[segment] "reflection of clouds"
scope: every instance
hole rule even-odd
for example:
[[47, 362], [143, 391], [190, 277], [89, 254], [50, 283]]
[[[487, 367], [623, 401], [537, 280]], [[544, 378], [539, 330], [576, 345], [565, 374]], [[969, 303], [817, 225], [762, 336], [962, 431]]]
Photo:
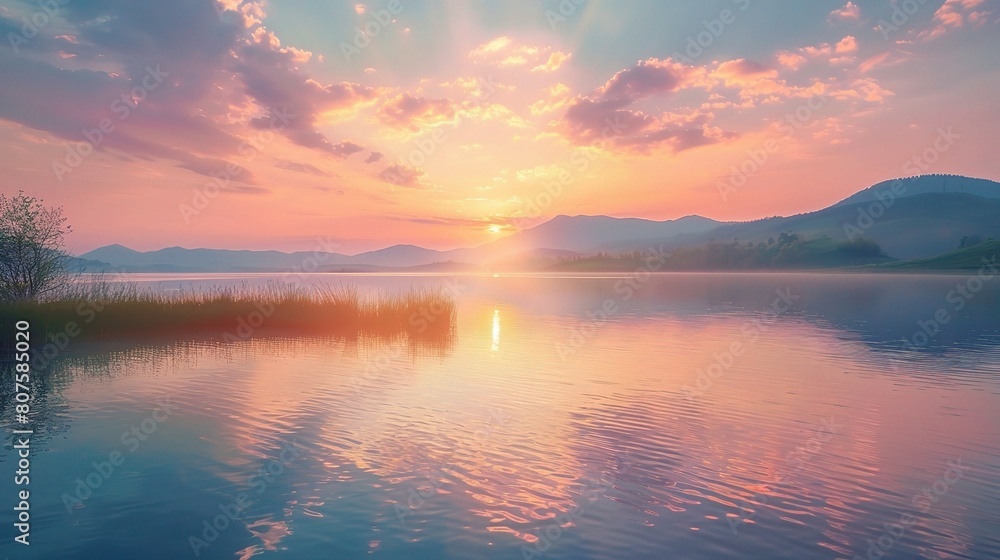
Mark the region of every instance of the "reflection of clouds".
[[[122, 368], [141, 373], [145, 394], [169, 389], [197, 420], [211, 475], [242, 486], [264, 458], [274, 459], [279, 436], [309, 444], [308, 460], [289, 469], [261, 498], [267, 521], [247, 521], [254, 544], [236, 554], [243, 559], [347, 526], [381, 525], [371, 548], [400, 539], [426, 542], [453, 538], [547, 546], [537, 535], [566, 531], [556, 546], [567, 555], [574, 544], [585, 540], [599, 559], [609, 550], [632, 550], [635, 557], [652, 557], [652, 546], [670, 541], [683, 551], [696, 532], [729, 531], [731, 523], [757, 523], [754, 531], [772, 540], [816, 532], [814, 543], [847, 558], [862, 551], [859, 538], [913, 510], [911, 496], [930, 483], [959, 445], [970, 463], [995, 455], [996, 428], [977, 411], [997, 410], [997, 393], [982, 389], [997, 371], [997, 355], [982, 351], [963, 358], [926, 353], [887, 376], [878, 356], [913, 357], [877, 341], [893, 333], [872, 324], [912, 326], [900, 311], [887, 319], [887, 303], [903, 298], [883, 289], [904, 280], [879, 278], [863, 283], [853, 276], [829, 280], [793, 275], [804, 311], [775, 318], [729, 363], [704, 397], [690, 402], [679, 392], [735, 341], [744, 340], [743, 327], [773, 302], [776, 275], [721, 281], [715, 276], [681, 275], [651, 281], [587, 342], [570, 369], [553, 349], [585, 311], [614, 295], [615, 279], [560, 282], [514, 279], [504, 299], [492, 293], [462, 302], [461, 316], [479, 319], [460, 323], [457, 342], [445, 353], [418, 354], [407, 340], [369, 346], [331, 341], [252, 341], [221, 351], [208, 344], [175, 351], [174, 361], [186, 365], [163, 380], [158, 367]], [[996, 470], [991, 466], [967, 479], [898, 543], [897, 556], [925, 547], [959, 556], [975, 547], [984, 495], [992, 491]], [[843, 433], [809, 450], [822, 417], [844, 424]], [[975, 315], [948, 324], [959, 339], [975, 325]], [[766, 546], [745, 537], [732, 546], [757, 546], [757, 556], [768, 557]], [[504, 314], [504, 352], [499, 353], [500, 309]], [[75, 390], [66, 398], [86, 402], [94, 396]], [[938, 281], [929, 282], [932, 305], [938, 305]], [[397, 523], [395, 506], [405, 508], [406, 523]], [[462, 528], [443, 536], [430, 527]], [[114, 373], [108, 384], [134, 381]], [[621, 454], [633, 461], [627, 469], [615, 458]], [[922, 304], [912, 316], [927, 317]]]

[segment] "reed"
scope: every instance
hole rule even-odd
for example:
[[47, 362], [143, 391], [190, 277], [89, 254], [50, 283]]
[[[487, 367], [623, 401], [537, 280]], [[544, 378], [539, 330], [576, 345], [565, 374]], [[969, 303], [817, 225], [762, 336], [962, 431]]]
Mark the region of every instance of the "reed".
[[217, 287], [204, 290], [165, 293], [141, 288], [129, 283], [97, 280], [74, 282], [55, 295], [40, 301], [0, 302], [0, 331], [12, 330], [17, 321], [29, 321], [34, 338], [52, 338], [64, 333], [73, 338], [89, 339], [132, 338], [150, 336], [193, 337], [225, 340], [287, 335], [322, 335], [390, 337], [407, 336], [418, 339], [439, 339], [453, 334], [456, 311], [454, 300], [442, 291], [419, 289], [398, 293], [364, 294], [354, 287], [318, 287], [307, 289], [272, 283], [262, 286]]

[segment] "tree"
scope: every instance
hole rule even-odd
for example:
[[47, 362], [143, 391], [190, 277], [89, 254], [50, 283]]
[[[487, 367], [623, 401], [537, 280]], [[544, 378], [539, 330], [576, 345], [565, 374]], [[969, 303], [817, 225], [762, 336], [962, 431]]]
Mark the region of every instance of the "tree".
[[19, 191], [18, 195], [9, 197], [0, 193], [0, 301], [12, 301], [33, 300], [51, 293], [63, 286], [68, 279], [63, 237], [72, 230], [66, 223], [61, 207], [48, 208], [43, 205], [43, 201]]

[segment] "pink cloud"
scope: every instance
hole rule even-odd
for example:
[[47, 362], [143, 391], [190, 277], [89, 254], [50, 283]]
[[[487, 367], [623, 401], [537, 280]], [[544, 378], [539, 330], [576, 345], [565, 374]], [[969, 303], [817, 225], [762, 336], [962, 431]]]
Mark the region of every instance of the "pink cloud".
[[848, 1], [846, 5], [841, 8], [833, 10], [829, 15], [829, 19], [850, 20], [858, 20], [860, 17], [860, 9], [857, 5], [850, 1]]
[[[273, 131], [294, 143], [340, 156], [345, 146], [332, 144], [318, 129], [325, 112], [351, 110], [372, 102], [378, 90], [355, 83], [320, 84], [300, 67], [313, 56], [309, 51], [283, 45], [276, 35], [263, 28], [261, 3], [250, 0], [220, 2], [221, 13], [209, 2], [180, 1], [173, 3], [100, 3], [96, 5], [67, 4], [60, 12], [65, 24], [32, 42], [33, 57], [11, 57], [0, 52], [0, 71], [23, 78], [0, 83], [0, 117], [75, 142], [82, 141], [81, 130], [92, 130], [104, 119], [112, 119], [115, 131], [104, 136], [94, 150], [114, 149], [127, 155], [170, 160], [195, 173], [209, 173], [213, 164], [225, 168], [227, 158], [235, 157], [248, 138], [258, 138], [260, 129], [270, 127], [276, 114], [289, 116]], [[114, 100], [129, 102], [128, 111], [109, 111]], [[145, 88], [140, 102], [123, 94]], [[72, 70], [57, 61], [63, 56], [75, 62]], [[154, 68], [156, 78], [150, 82], [148, 67]], [[143, 80], [157, 86], [148, 89]]]
[[691, 67], [669, 60], [647, 59], [618, 72], [602, 86], [589, 95], [581, 95], [571, 100], [562, 120], [555, 125], [555, 130], [574, 145], [600, 145], [606, 148], [643, 153], [647, 153], [657, 146], [667, 146], [674, 152], [721, 141], [730, 135], [708, 125], [715, 115], [699, 110], [681, 114], [665, 113], [661, 115], [651, 115], [630, 107], [648, 97], [673, 93], [682, 89], [709, 84], [704, 68]]
[[696, 84], [706, 76], [704, 69], [685, 65], [668, 60], [660, 60], [652, 58], [640, 62], [630, 68], [618, 72], [603, 86], [597, 90], [597, 95], [605, 99], [625, 99], [629, 102], [656, 94], [667, 94]]

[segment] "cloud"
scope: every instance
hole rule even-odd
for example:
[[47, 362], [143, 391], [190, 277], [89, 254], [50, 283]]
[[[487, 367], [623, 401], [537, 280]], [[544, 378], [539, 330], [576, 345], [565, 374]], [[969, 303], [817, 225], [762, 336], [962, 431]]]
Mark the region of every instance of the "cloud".
[[858, 50], [858, 42], [854, 36], [849, 35], [834, 44], [824, 43], [797, 48], [795, 52], [789, 51], [779, 51], [776, 56], [778, 63], [783, 66], [792, 70], [797, 70], [811, 60], [821, 60], [831, 64], [842, 64], [855, 61], [853, 56], [848, 56]]
[[804, 56], [794, 53], [786, 51], [781, 51], [776, 56], [778, 63], [783, 66], [792, 70], [796, 70], [804, 64], [807, 60]]
[[416, 187], [421, 184], [420, 179], [427, 173], [420, 168], [403, 164], [395, 163], [385, 168], [379, 175], [382, 180], [388, 183], [400, 186], [411, 187]]
[[800, 97], [803, 89], [789, 86], [784, 80], [779, 79], [779, 74], [777, 70], [759, 63], [743, 59], [736, 59], [721, 63], [712, 73], [712, 77], [719, 79], [725, 87], [738, 89], [740, 97], [746, 99], [764, 96], [771, 100], [784, 97]]
[[779, 75], [775, 69], [767, 67], [759, 63], [743, 59], [736, 59], [721, 63], [714, 72], [713, 75], [723, 78], [727, 83], [749, 83], [758, 80], [768, 78], [775, 78]]
[[231, 181], [242, 183], [249, 185], [256, 185], [257, 181], [252, 172], [244, 167], [235, 163], [223, 160], [212, 158], [191, 158], [191, 160], [180, 164], [177, 167], [210, 177], [225, 177]]
[[810, 58], [826, 57], [833, 53], [833, 47], [828, 43], [822, 43], [815, 46], [808, 46], [800, 48], [799, 52]]
[[858, 47], [855, 37], [851, 36], [847, 36], [835, 45], [835, 53], [849, 53], [857, 51]]
[[569, 94], [570, 90], [568, 86], [560, 82], [554, 85], [544, 89], [545, 96], [529, 106], [529, 111], [534, 115], [540, 115], [560, 109], [568, 105], [572, 98]]
[[522, 118], [506, 106], [496, 103], [485, 103], [479, 100], [464, 102], [460, 109], [460, 119], [481, 122], [493, 121], [502, 122], [509, 126], [517, 128], [527, 128], [532, 126], [532, 123]]
[[241, 47], [235, 67], [243, 83], [244, 91], [262, 106], [272, 108], [290, 108], [297, 116], [284, 130], [283, 134], [295, 143], [308, 147], [336, 153], [333, 146], [316, 128], [325, 113], [354, 109], [366, 105], [375, 100], [377, 91], [373, 88], [354, 83], [344, 82], [324, 85], [303, 74], [298, 68], [296, 58], [300, 56], [295, 52], [280, 48], [276, 38], [269, 31], [256, 35]]
[[284, 160], [279, 160], [275, 165], [275, 167], [282, 169], [329, 178], [334, 176], [332, 173], [323, 170], [311, 164]]
[[509, 37], [503, 36], [494, 39], [472, 50], [469, 54], [469, 58], [475, 61], [482, 61], [487, 59], [507, 48], [512, 42]]
[[553, 51], [551, 47], [544, 47], [517, 44], [510, 38], [506, 36], [501, 36], [479, 46], [472, 50], [468, 55], [469, 59], [478, 64], [487, 64], [503, 68], [515, 68], [531, 66], [530, 72], [553, 72], [559, 69], [571, 55], [560, 51]]
[[882, 87], [873, 79], [869, 78], [862, 78], [843, 85], [838, 88], [831, 88], [828, 94], [837, 99], [857, 99], [872, 102], [880, 102], [891, 96], [895, 95], [893, 92]]
[[[96, 150], [114, 149], [137, 157], [171, 159], [186, 169], [199, 173], [203, 158], [231, 159], [249, 139], [256, 139], [278, 113], [295, 116], [272, 130], [297, 144], [336, 155], [338, 150], [318, 129], [330, 112], [356, 110], [374, 101], [378, 90], [355, 83], [320, 84], [301, 68], [313, 53], [281, 44], [277, 36], [264, 29], [262, 4], [254, 0], [228, 0], [216, 6], [206, 0], [178, 0], [169, 2], [70, 2], [60, 8], [60, 25], [47, 26], [17, 53], [4, 42], [0, 47], [0, 74], [19, 77], [0, 81], [0, 117], [73, 142], [84, 141], [82, 131], [95, 129], [103, 119], [110, 119], [115, 128], [95, 145]], [[0, 30], [16, 24], [0, 15]], [[150, 80], [150, 68], [160, 77], [154, 89]]]
[[364, 163], [368, 164], [375, 163], [382, 159], [385, 155], [381, 152], [377, 151], [372, 151], [364, 161]]
[[337, 155], [345, 158], [353, 154], [364, 150], [363, 147], [353, 142], [345, 140], [333, 146], [332, 151]]
[[886, 64], [894, 55], [890, 50], [871, 57], [865, 60], [858, 65], [860, 73], [864, 74], [879, 66]]
[[542, 65], [535, 66], [531, 71], [534, 72], [553, 72], [559, 68], [570, 58], [570, 54], [559, 51], [551, 53], [546, 63]]
[[848, 1], [846, 5], [841, 8], [831, 11], [828, 19], [833, 20], [856, 20], [860, 19], [860, 8], [851, 1]]
[[713, 118], [711, 114], [697, 111], [686, 114], [665, 113], [661, 115], [652, 115], [630, 108], [638, 102], [653, 95], [667, 95], [686, 88], [707, 84], [705, 69], [685, 65], [668, 60], [648, 59], [617, 73], [602, 86], [590, 95], [577, 96], [570, 102], [562, 120], [555, 124], [555, 130], [575, 145], [603, 145], [608, 148], [647, 153], [654, 147], [664, 145], [676, 152], [697, 146], [721, 141], [727, 134], [708, 125]]
[[929, 41], [945, 34], [948, 30], [961, 28], [968, 24], [975, 27], [982, 26], [993, 12], [985, 10], [977, 10], [985, 4], [987, 0], [946, 0], [942, 6], [936, 11], [933, 17], [934, 26], [918, 34], [917, 40]]
[[385, 124], [395, 128], [403, 128], [415, 132], [419, 131], [422, 126], [433, 126], [454, 121], [456, 114], [454, 102], [446, 98], [434, 99], [414, 96], [409, 93], [402, 93], [384, 103], [378, 110], [378, 118]]

